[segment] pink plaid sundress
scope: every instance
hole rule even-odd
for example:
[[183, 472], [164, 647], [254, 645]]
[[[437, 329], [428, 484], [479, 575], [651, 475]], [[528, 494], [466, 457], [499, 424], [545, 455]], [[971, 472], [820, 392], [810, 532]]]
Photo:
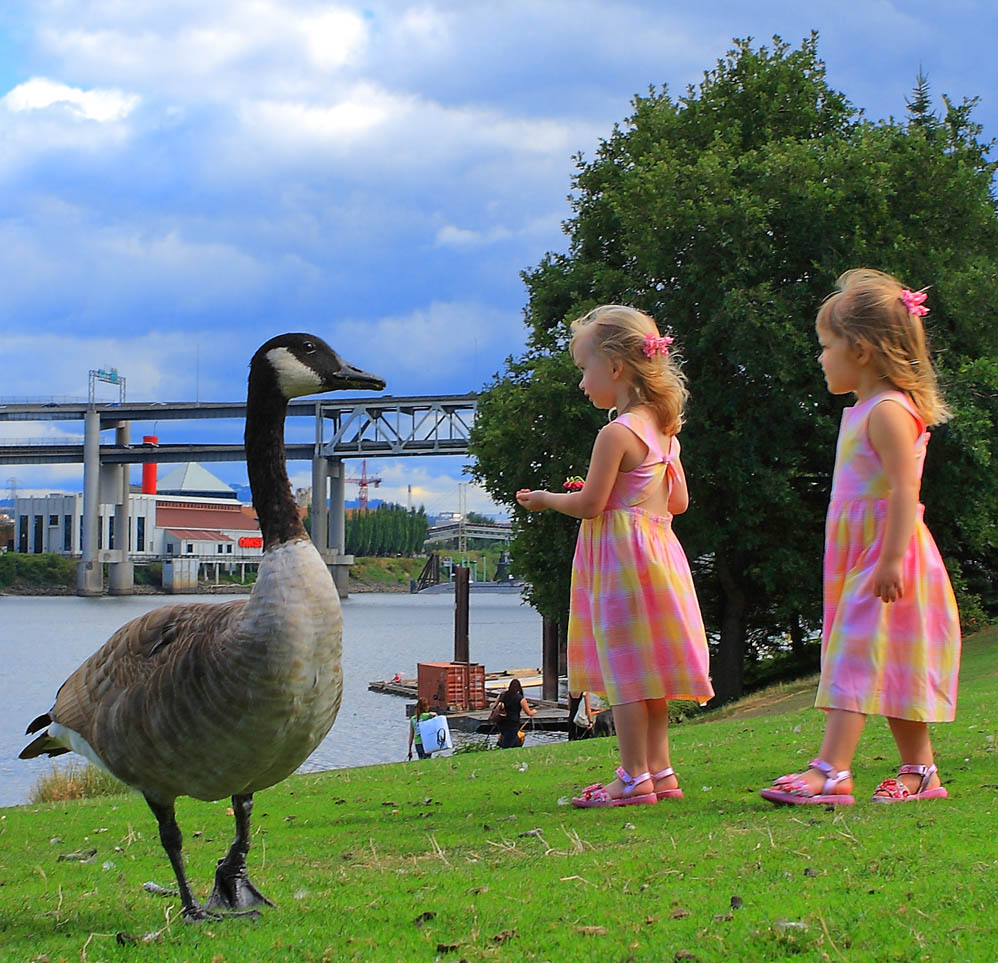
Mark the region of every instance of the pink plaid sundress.
[[616, 420], [631, 430], [649, 449], [644, 462], [630, 472], [619, 472], [603, 513], [581, 522], [573, 564], [568, 640], [568, 691], [587, 691], [605, 694], [611, 705], [661, 698], [694, 700], [703, 704], [714, 696], [709, 677], [709, 656], [705, 632], [688, 562], [671, 526], [672, 514], [654, 515], [640, 507], [654, 489], [668, 483], [674, 439], [667, 439], [668, 454], [663, 452], [663, 435], [643, 417], [627, 412]]
[[957, 607], [950, 580], [933, 539], [923, 521], [924, 506], [919, 505], [915, 528], [903, 560], [903, 598], [887, 605], [872, 593], [872, 575], [879, 559], [886, 525], [888, 485], [877, 455], [868, 438], [868, 417], [877, 404], [889, 401], [899, 404], [916, 419], [921, 433], [915, 443], [920, 479], [929, 435], [909, 397], [891, 389], [843, 411], [826, 526], [823, 629], [821, 675], [815, 706], [924, 722], [952, 721], [955, 716], [961, 642]]

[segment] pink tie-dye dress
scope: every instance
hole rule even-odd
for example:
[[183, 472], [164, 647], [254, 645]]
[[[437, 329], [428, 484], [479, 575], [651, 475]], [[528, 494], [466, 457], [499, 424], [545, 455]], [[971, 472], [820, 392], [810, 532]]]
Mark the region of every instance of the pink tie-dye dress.
[[950, 581], [937, 548], [923, 520], [924, 507], [919, 505], [915, 528], [903, 560], [903, 598], [887, 604], [873, 594], [872, 576], [880, 556], [886, 525], [888, 485], [878, 456], [867, 436], [870, 413], [879, 403], [894, 402], [906, 409], [917, 422], [920, 432], [915, 444], [920, 479], [929, 435], [909, 398], [902, 392], [887, 390], [843, 411], [827, 518], [824, 564], [824, 602], [821, 677], [815, 706], [924, 722], [952, 721], [955, 715], [961, 642], [957, 608]]
[[[714, 696], [709, 677], [709, 656], [705, 632], [688, 562], [671, 526], [672, 514], [654, 515], [640, 506], [656, 488], [666, 484], [674, 446], [646, 418], [627, 412], [615, 421], [628, 427], [649, 449], [643, 464], [629, 472], [619, 472], [603, 513], [581, 522], [573, 565], [568, 641], [568, 691], [587, 691], [605, 694], [611, 705], [661, 698], [706, 701]], [[670, 451], [663, 453], [663, 441]]]

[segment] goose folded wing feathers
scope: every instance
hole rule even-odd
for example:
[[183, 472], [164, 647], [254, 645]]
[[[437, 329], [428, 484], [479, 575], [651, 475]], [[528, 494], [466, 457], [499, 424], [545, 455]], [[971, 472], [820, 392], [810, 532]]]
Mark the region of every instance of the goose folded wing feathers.
[[[101, 728], [125, 709], [123, 722], [131, 728], [141, 725], [141, 720], [132, 717], [149, 701], [156, 686], [155, 676], [169, 676], [184, 657], [204, 659], [204, 648], [222, 648], [238, 620], [247, 600], [241, 599], [223, 604], [184, 604], [162, 607], [129, 622], [120, 628], [61, 685], [52, 709], [32, 722], [27, 731], [31, 733], [54, 722], [82, 737], [110, 768], [102, 743]], [[46, 732], [24, 750], [23, 759], [44, 753], [57, 754], [73, 748]], [[127, 774], [111, 769], [112, 773], [128, 781]], [[124, 698], [130, 690], [136, 698]]]

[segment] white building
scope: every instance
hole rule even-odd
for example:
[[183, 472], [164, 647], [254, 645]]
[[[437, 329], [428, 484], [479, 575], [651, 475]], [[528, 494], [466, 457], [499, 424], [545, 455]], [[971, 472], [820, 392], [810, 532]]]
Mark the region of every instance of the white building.
[[[127, 536], [129, 558], [134, 562], [161, 560], [179, 556], [194, 556], [203, 561], [230, 563], [258, 561], [262, 554], [263, 541], [255, 511], [249, 506], [240, 503], [230, 487], [199, 465], [178, 465], [159, 479], [157, 493], [130, 492], [128, 504], [129, 528]], [[52, 553], [78, 557], [82, 554], [83, 493], [52, 493], [41, 497], [17, 497], [14, 507], [14, 551], [26, 553]], [[102, 503], [99, 507], [98, 560], [107, 561], [100, 553], [122, 547], [114, 527], [115, 506]]]

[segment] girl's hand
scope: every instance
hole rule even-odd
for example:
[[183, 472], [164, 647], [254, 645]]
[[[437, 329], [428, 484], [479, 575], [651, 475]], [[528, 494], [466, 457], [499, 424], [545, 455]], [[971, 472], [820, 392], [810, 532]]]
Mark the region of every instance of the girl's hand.
[[539, 511], [546, 508], [545, 500], [546, 492], [542, 490], [533, 490], [521, 489], [516, 492], [516, 499], [519, 505], [530, 511]]
[[903, 577], [901, 561], [887, 561], [882, 558], [875, 567], [872, 578], [874, 595], [879, 598], [885, 603], [889, 603], [899, 600], [903, 597]]

